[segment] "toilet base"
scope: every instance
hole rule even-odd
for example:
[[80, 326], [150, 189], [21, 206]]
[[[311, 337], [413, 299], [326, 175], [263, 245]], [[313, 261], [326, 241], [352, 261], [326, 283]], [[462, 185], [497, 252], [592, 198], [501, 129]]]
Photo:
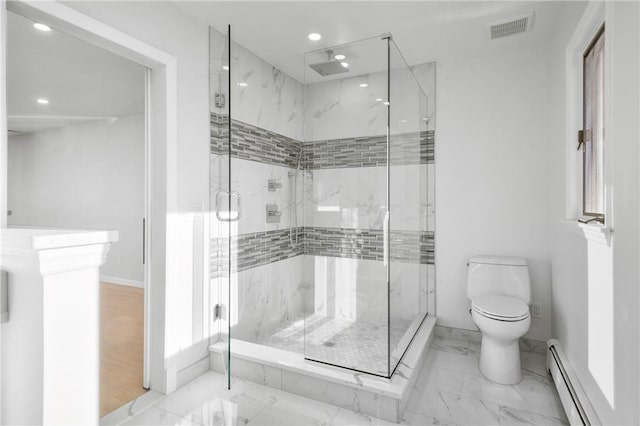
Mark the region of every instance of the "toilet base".
[[519, 345], [519, 339], [505, 341], [501, 339], [496, 339], [483, 333], [482, 337], [480, 361], [480, 372], [488, 379], [499, 384], [510, 385], [517, 384], [522, 380], [522, 376]]

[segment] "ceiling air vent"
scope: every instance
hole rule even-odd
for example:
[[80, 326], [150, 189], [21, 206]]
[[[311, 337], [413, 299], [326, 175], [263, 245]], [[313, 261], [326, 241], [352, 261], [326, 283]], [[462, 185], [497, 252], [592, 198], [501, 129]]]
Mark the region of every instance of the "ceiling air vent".
[[532, 29], [533, 19], [533, 12], [531, 14], [506, 21], [492, 24], [490, 25], [489, 30], [490, 39], [496, 39], [505, 37], [520, 33], [529, 31]]

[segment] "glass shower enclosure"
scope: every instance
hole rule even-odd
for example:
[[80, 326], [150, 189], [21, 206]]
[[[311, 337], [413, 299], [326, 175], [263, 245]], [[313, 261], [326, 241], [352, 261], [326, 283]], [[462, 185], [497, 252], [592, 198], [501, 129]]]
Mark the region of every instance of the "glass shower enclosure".
[[389, 35], [316, 51], [305, 54], [305, 115], [304, 119], [305, 215], [306, 269], [308, 285], [305, 297], [305, 355], [308, 359], [390, 378], [427, 312], [426, 270], [421, 272], [420, 257], [427, 242], [424, 215], [427, 193], [426, 167], [421, 167], [421, 155], [426, 154], [426, 96]]
[[241, 341], [294, 352], [313, 362], [328, 364], [382, 377], [391, 377], [428, 312], [433, 262], [433, 161], [433, 102], [422, 87], [434, 74], [416, 75], [416, 67], [408, 66], [390, 34], [305, 53], [304, 74], [293, 78], [213, 29], [211, 41], [211, 247], [212, 304], [219, 305], [219, 336], [227, 341], [231, 354]]

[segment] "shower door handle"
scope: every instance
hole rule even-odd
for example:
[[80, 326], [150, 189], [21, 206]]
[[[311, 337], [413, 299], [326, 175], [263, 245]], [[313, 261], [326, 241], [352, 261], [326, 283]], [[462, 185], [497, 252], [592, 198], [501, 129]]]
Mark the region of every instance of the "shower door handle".
[[387, 266], [389, 262], [389, 226], [390, 216], [389, 211], [387, 211], [384, 218], [383, 223], [383, 266]]
[[[235, 191], [219, 191], [216, 195], [216, 217], [219, 221], [228, 222], [234, 222], [239, 220], [241, 216], [241, 197], [239, 192]], [[222, 212], [221, 208], [222, 204], [221, 200], [224, 196], [228, 197], [230, 203], [226, 205], [231, 207], [233, 198], [237, 199], [236, 204], [237, 207], [235, 211], [237, 214], [234, 216], [232, 216], [232, 211], [228, 211], [228, 217], [223, 217], [221, 213]]]

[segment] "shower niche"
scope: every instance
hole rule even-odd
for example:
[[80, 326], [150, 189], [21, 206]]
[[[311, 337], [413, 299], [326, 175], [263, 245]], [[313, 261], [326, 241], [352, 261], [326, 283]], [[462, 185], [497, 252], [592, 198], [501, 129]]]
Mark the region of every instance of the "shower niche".
[[261, 381], [267, 383], [267, 368], [275, 369], [274, 386], [285, 389], [285, 382], [294, 383], [292, 375], [313, 370], [313, 377], [345, 375], [356, 381], [364, 381], [383, 394], [394, 394], [400, 405], [405, 391], [385, 391], [378, 387], [398, 383], [401, 360], [416, 362], [421, 358], [408, 352], [418, 339], [423, 347], [425, 323], [433, 324], [434, 252], [434, 185], [435, 63], [408, 66], [390, 34], [306, 53], [303, 74], [288, 75], [229, 38], [211, 28], [211, 172], [210, 176], [211, 200], [224, 199], [223, 203], [212, 202], [210, 226], [210, 292], [212, 305], [223, 304], [228, 315], [216, 320], [212, 344], [214, 368], [245, 376], [255, 370], [250, 364], [264, 360]]

